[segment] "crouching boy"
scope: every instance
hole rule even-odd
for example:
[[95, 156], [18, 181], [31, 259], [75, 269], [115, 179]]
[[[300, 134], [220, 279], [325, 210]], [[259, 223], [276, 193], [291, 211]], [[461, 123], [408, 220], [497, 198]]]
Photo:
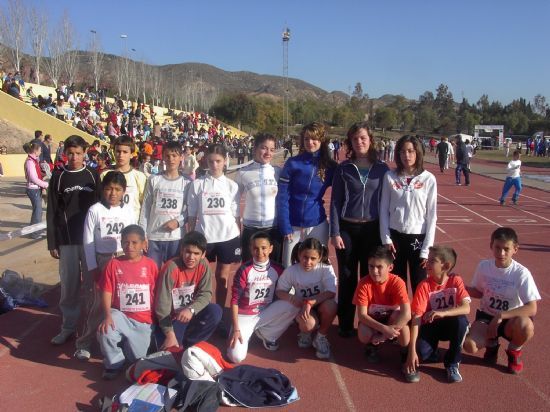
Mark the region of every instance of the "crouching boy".
[[360, 342], [366, 345], [366, 355], [369, 362], [374, 363], [378, 361], [378, 345], [384, 341], [397, 339], [401, 350], [401, 361], [405, 378], [409, 380], [409, 374], [404, 366], [407, 355], [407, 349], [409, 344], [410, 334], [408, 323], [411, 317], [410, 305], [405, 282], [399, 277], [391, 273], [393, 266], [393, 259], [392, 254], [385, 246], [380, 246], [368, 257], [368, 267], [369, 275], [360, 280], [356, 290], [353, 302], [357, 307], [359, 323], [358, 328], [358, 337]]
[[450, 341], [449, 348], [445, 355], [444, 361], [448, 382], [461, 382], [462, 378], [459, 372], [459, 364], [461, 360], [461, 349], [468, 327], [468, 321], [466, 316], [470, 310], [470, 297], [466, 291], [462, 278], [458, 275], [449, 273], [455, 265], [457, 256], [455, 251], [451, 247], [435, 246], [430, 248], [426, 266], [428, 277], [419, 284], [414, 295], [411, 307], [412, 315], [410, 344], [406, 367], [409, 374], [409, 382], [419, 382], [418, 366], [421, 362], [430, 361], [439, 361], [438, 350], [438, 341]]
[[205, 257], [207, 242], [204, 235], [196, 231], [191, 231], [184, 236], [180, 244], [180, 256], [172, 259], [165, 263], [161, 270], [157, 284], [156, 301], [156, 313], [160, 327], [155, 333], [156, 342], [160, 350], [181, 345], [186, 348], [199, 342], [208, 340], [221, 320], [222, 314], [222, 309], [219, 305], [211, 303], [212, 295], [212, 275], [208, 262]]
[[497, 364], [499, 346], [498, 339], [502, 337], [510, 342], [506, 351], [508, 359], [508, 371], [516, 375], [523, 370], [523, 363], [521, 359], [522, 348], [534, 335], [534, 326], [533, 319], [537, 311], [537, 302], [541, 297], [530, 271], [512, 258], [518, 251], [518, 236], [512, 228], [501, 227], [492, 232], [490, 245], [495, 259], [482, 260], [477, 267], [471, 286], [468, 291], [472, 297], [481, 299], [480, 308], [476, 314], [476, 318], [464, 343], [464, 352], [475, 353], [480, 349], [485, 347], [484, 360], [490, 364]]
[[[119, 373], [124, 365], [127, 355], [130, 362], [146, 355], [150, 344], [153, 327], [153, 310], [154, 294], [158, 271], [156, 264], [153, 260], [143, 255], [143, 251], [146, 247], [145, 233], [139, 225], [129, 225], [122, 230], [121, 243], [124, 255], [110, 260], [105, 268], [104, 272], [99, 284], [101, 292], [104, 318], [98, 329], [98, 339], [104, 359], [104, 366], [103, 379], [110, 380], [115, 378]], [[118, 346], [122, 341], [123, 347]]]

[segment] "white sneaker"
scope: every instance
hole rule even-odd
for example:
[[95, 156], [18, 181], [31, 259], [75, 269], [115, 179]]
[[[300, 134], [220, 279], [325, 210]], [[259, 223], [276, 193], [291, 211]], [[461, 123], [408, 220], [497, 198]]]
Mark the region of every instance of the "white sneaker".
[[300, 332], [298, 335], [298, 347], [301, 348], [308, 348], [312, 346], [312, 340], [311, 333]]
[[88, 350], [84, 349], [77, 349], [75, 353], [74, 352], [74, 357], [79, 360], [83, 361], [87, 361], [91, 358], [91, 354]]
[[62, 345], [74, 335], [73, 331], [64, 330], [60, 330], [62, 331], [57, 335], [53, 337], [50, 341], [52, 345]]
[[312, 343], [314, 348], [316, 349], [316, 354], [317, 358], [322, 359], [328, 359], [330, 356], [330, 345], [328, 341], [327, 337], [319, 334], [318, 333]]

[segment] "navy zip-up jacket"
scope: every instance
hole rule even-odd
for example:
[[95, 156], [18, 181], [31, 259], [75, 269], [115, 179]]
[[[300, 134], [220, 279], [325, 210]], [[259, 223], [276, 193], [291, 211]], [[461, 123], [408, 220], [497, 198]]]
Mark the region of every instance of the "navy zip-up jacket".
[[383, 177], [388, 172], [389, 168], [385, 162], [378, 161], [370, 168], [365, 185], [361, 180], [358, 168], [352, 161], [347, 160], [338, 165], [334, 174], [332, 193], [331, 197], [330, 220], [330, 236], [340, 236], [340, 218], [346, 218], [368, 220], [375, 220], [379, 218], [379, 207]]
[[313, 227], [318, 225], [327, 218], [324, 207], [323, 197], [327, 188], [331, 186], [335, 167], [325, 169], [325, 177], [322, 181], [318, 175], [319, 151], [312, 154], [306, 152], [290, 158], [285, 163], [278, 182], [278, 192], [276, 200], [279, 232], [284, 236], [292, 233], [292, 226], [299, 227]]

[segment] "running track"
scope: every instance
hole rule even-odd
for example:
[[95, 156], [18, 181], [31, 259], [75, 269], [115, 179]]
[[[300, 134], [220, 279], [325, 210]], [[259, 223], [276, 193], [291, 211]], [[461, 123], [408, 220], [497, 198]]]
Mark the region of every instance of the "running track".
[[[449, 409], [502, 411], [515, 410], [550, 411], [550, 365], [546, 351], [550, 337], [549, 323], [550, 289], [549, 269], [550, 261], [550, 193], [525, 187], [517, 207], [501, 207], [496, 200], [500, 193], [502, 182], [473, 174], [471, 187], [456, 187], [451, 171], [443, 175], [428, 164], [429, 169], [437, 176], [439, 192], [436, 242], [454, 246], [459, 256], [455, 272], [461, 274], [468, 284], [479, 260], [490, 256], [489, 235], [498, 226], [513, 226], [519, 234], [521, 247], [516, 258], [532, 271], [542, 297], [536, 319], [535, 336], [524, 352], [525, 372], [518, 377], [505, 373], [505, 358], [502, 350], [497, 368], [486, 367], [480, 361], [480, 356], [465, 355], [461, 370], [464, 382], [448, 385], [442, 364], [421, 366], [421, 383], [405, 384], [399, 371], [398, 346], [388, 344], [381, 349], [382, 362], [373, 366], [365, 362], [361, 345], [355, 340], [338, 338], [335, 326], [329, 336], [333, 353], [331, 362], [317, 360], [312, 349], [298, 349], [296, 345], [296, 327], [291, 327], [281, 340], [281, 348], [276, 352], [266, 352], [259, 343], [252, 343], [246, 363], [276, 368], [287, 374], [299, 391], [302, 400], [282, 410], [297, 411], [407, 411], [411, 410], [438, 411]], [[58, 288], [47, 296], [51, 306], [45, 310], [21, 309], [0, 317], [0, 399], [4, 410], [48, 410], [52, 411], [95, 410], [98, 398], [118, 392], [127, 385], [122, 377], [111, 383], [100, 381], [101, 367], [98, 358], [84, 364], [71, 358], [74, 346], [73, 341], [58, 348], [50, 346], [49, 340], [59, 325], [59, 315], [56, 309]], [[213, 339], [220, 348], [225, 348], [222, 339]], [[472, 314], [478, 305], [474, 301]], [[332, 252], [332, 261], [337, 262]]]

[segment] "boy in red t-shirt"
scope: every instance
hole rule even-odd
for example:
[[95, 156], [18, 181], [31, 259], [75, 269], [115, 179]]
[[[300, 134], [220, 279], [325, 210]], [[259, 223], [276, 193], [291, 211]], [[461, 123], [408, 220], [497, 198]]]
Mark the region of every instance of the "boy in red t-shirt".
[[[357, 306], [359, 322], [358, 329], [358, 337], [361, 343], [367, 344], [366, 353], [369, 362], [374, 363], [378, 361], [377, 351], [378, 345], [386, 340], [397, 339], [401, 349], [401, 362], [405, 363], [410, 336], [408, 323], [411, 317], [410, 305], [406, 285], [401, 278], [391, 273], [393, 266], [393, 257], [391, 252], [383, 246], [379, 246], [368, 258], [368, 264], [369, 276], [360, 280], [352, 302]], [[403, 372], [408, 380], [408, 374], [404, 367]]]
[[[122, 257], [111, 259], [105, 268], [99, 283], [102, 299], [102, 305], [105, 317], [98, 330], [98, 339], [104, 358], [104, 370], [102, 378], [108, 380], [114, 379], [120, 372], [126, 359], [125, 353], [131, 362], [146, 355], [150, 344], [153, 327], [153, 308], [155, 285], [158, 273], [157, 264], [151, 259], [142, 255], [146, 245], [145, 233], [139, 225], [129, 225], [122, 230], [121, 237], [121, 243], [124, 253]], [[124, 350], [118, 345], [123, 342]]]
[[444, 365], [446, 369], [448, 381], [452, 383], [461, 382], [462, 378], [459, 372], [459, 364], [461, 360], [462, 344], [468, 328], [468, 321], [466, 316], [470, 311], [470, 297], [466, 290], [462, 278], [458, 275], [449, 273], [455, 265], [457, 256], [453, 248], [444, 246], [435, 246], [430, 248], [426, 268], [429, 277], [420, 283], [414, 295], [411, 307], [412, 312], [411, 335], [408, 357], [406, 366], [410, 377], [409, 382], [418, 382], [420, 378], [418, 372], [419, 362], [430, 360], [438, 362], [438, 342], [442, 340], [451, 342], [444, 358]]

